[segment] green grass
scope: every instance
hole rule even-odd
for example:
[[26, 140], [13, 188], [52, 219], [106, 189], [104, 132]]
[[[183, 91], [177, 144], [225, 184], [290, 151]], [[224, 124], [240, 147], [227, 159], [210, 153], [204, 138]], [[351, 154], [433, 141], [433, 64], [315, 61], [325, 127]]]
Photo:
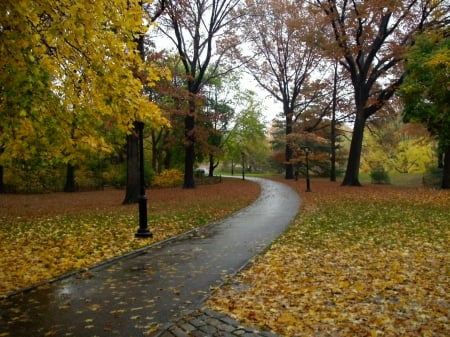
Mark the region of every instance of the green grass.
[[[253, 326], [260, 326], [284, 336], [308, 337], [313, 336], [450, 336], [448, 321], [450, 262], [449, 244], [450, 234], [449, 212], [450, 208], [450, 191], [424, 188], [368, 184], [362, 187], [343, 187], [325, 180], [313, 179], [313, 193], [304, 193], [303, 184], [288, 183], [302, 193], [302, 209], [286, 233], [232, 283], [219, 291], [210, 299], [209, 304], [215, 309], [229, 314], [238, 320]], [[407, 180], [403, 184], [413, 184]]]

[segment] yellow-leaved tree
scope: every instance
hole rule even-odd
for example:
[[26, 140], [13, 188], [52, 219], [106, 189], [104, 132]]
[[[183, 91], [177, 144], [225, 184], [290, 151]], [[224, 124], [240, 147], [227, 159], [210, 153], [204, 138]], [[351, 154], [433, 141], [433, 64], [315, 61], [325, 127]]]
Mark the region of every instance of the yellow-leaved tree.
[[137, 49], [137, 39], [149, 29], [145, 24], [145, 14], [138, 0], [117, 0], [77, 1], [69, 0], [13, 1], [7, 0], [0, 3], [1, 20], [0, 25], [0, 66], [2, 74], [0, 78], [0, 129], [2, 135], [0, 139], [0, 165], [15, 160], [27, 160], [37, 156], [43, 161], [45, 155], [51, 160], [66, 163], [68, 168], [66, 191], [74, 190], [74, 166], [89, 153], [112, 152], [112, 147], [108, 138], [112, 135], [124, 135], [131, 132], [134, 120], [149, 121], [155, 124], [164, 122], [157, 106], [144, 95], [143, 86], [152, 86], [165, 73], [161, 69], [147, 65]]

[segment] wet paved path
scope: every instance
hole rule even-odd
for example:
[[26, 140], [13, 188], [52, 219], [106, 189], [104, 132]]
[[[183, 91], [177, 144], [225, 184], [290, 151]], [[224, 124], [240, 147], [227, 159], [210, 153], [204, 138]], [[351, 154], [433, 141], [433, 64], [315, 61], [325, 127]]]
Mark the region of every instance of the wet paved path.
[[[300, 201], [296, 192], [284, 184], [259, 178], [249, 178], [261, 184], [261, 195], [253, 204], [222, 221], [156, 245], [151, 246], [136, 253], [82, 273], [7, 299], [0, 302], [0, 336], [122, 336], [126, 337], [155, 335], [179, 336], [171, 332], [178, 331], [183, 337], [188, 334], [176, 325], [168, 329], [168, 322], [184, 322], [182, 318], [198, 309], [213, 287], [220, 285], [226, 278], [240, 269], [255, 255], [259, 253], [281, 234], [297, 213]], [[212, 336], [215, 334], [202, 334], [198, 326], [198, 336]], [[227, 336], [224, 331], [215, 335]]]

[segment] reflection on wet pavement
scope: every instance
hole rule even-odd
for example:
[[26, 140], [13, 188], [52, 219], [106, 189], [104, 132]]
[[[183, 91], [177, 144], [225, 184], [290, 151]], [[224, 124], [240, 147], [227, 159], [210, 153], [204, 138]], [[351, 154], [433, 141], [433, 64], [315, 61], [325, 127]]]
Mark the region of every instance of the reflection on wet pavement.
[[187, 312], [197, 308], [214, 287], [218, 286], [228, 277], [244, 266], [254, 255], [260, 252], [283, 231], [297, 213], [300, 202], [298, 195], [286, 185], [263, 179], [251, 178], [261, 184], [261, 195], [253, 204], [221, 222], [212, 224], [165, 242], [151, 246], [134, 254], [79, 274], [0, 301], [0, 336], [135, 336], [150, 335], [156, 332], [161, 325], [178, 319]]

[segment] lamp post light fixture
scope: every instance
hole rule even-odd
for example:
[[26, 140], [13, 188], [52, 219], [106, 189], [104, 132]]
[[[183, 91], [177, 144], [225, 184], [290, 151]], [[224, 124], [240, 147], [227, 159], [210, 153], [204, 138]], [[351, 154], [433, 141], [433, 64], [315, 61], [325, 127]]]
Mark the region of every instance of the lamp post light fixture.
[[242, 160], [242, 180], [245, 180], [245, 153], [243, 152], [241, 152]]
[[308, 147], [304, 147], [306, 159], [306, 192], [311, 192], [310, 184], [309, 167], [309, 159], [308, 154], [309, 156], [310, 148]]
[[139, 156], [140, 190], [140, 194], [138, 199], [139, 209], [139, 230], [135, 233], [135, 237], [144, 238], [148, 238], [154, 235], [149, 231], [148, 227], [147, 210], [147, 197], [145, 193], [145, 189], [144, 164], [144, 155], [143, 136], [144, 122], [136, 121], [135, 125], [138, 131], [139, 149]]

